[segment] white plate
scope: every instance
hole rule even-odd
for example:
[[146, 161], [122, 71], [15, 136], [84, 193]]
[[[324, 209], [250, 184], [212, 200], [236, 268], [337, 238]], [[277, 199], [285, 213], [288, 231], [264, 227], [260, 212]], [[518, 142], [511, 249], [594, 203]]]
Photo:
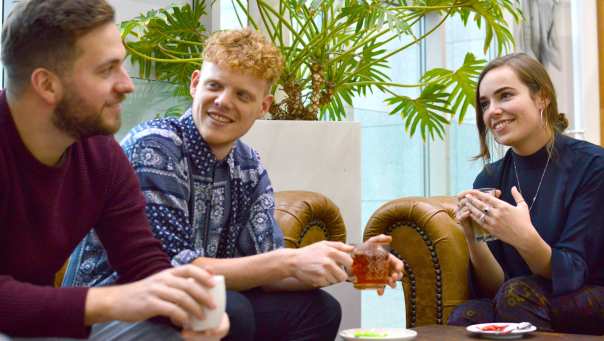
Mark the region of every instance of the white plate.
[[511, 327], [517, 325], [517, 323], [507, 322], [495, 323], [486, 323], [471, 325], [465, 328], [467, 331], [476, 334], [480, 335], [481, 337], [493, 339], [516, 339], [521, 338], [525, 334], [533, 332], [538, 329], [534, 326], [524, 329], [516, 329], [509, 333], [505, 333], [497, 331], [485, 331], [481, 328], [492, 325], [499, 326], [509, 326]]
[[[351, 329], [340, 331], [339, 336], [344, 340], [349, 341], [371, 341], [380, 340], [399, 341], [410, 340], [414, 339], [417, 335], [416, 331], [407, 329], [399, 328], [357, 328], [355, 329]], [[360, 331], [369, 331], [383, 333], [387, 333], [387, 336], [375, 337], [364, 337], [366, 336], [354, 337], [355, 333]]]

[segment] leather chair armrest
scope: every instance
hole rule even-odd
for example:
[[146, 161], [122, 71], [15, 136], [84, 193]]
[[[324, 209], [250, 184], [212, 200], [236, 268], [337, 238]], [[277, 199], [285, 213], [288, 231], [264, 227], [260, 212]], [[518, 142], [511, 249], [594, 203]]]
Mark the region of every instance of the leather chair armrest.
[[390, 201], [377, 209], [369, 220], [364, 233], [364, 240], [381, 233], [393, 236], [392, 253], [405, 262], [405, 275], [403, 281], [406, 307], [407, 327], [413, 327], [432, 324], [445, 324], [451, 311], [458, 305], [469, 298], [468, 274], [469, 266], [469, 256], [462, 228], [454, 220], [456, 201], [454, 197], [406, 197]]
[[325, 196], [319, 193], [306, 191], [282, 191], [275, 193], [275, 199], [276, 203], [275, 212], [275, 219], [283, 231], [285, 242], [285, 246], [289, 248], [299, 248], [313, 243], [319, 241], [326, 240], [346, 242], [346, 230], [344, 222], [339, 209], [334, 202]]
[[62, 281], [63, 283], [63, 279], [66, 269], [67, 269], [68, 261], [66, 261], [58, 272], [55, 273], [54, 282], [54, 287], [61, 287]]

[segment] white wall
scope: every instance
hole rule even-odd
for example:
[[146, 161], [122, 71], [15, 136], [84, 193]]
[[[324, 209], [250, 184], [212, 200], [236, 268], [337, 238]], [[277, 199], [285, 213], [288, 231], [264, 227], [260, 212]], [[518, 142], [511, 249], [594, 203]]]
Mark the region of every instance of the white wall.
[[573, 85], [575, 89], [574, 116], [576, 126], [579, 131], [584, 130], [583, 136], [577, 136], [593, 143], [600, 144], [599, 82], [597, 27], [597, 15], [596, 0], [584, 0], [580, 1], [571, 1], [572, 29], [573, 74]]
[[546, 68], [556, 89], [559, 112], [567, 114], [571, 124], [570, 129], [574, 130], [578, 129], [575, 125], [576, 121], [574, 118], [575, 114], [574, 105], [577, 93], [573, 86], [573, 66], [572, 41], [571, 7], [570, 0], [559, 1], [555, 17], [556, 25], [556, 32], [558, 36], [559, 49], [561, 50], [559, 63], [562, 67], [562, 71], [557, 69], [551, 65], [546, 65]]

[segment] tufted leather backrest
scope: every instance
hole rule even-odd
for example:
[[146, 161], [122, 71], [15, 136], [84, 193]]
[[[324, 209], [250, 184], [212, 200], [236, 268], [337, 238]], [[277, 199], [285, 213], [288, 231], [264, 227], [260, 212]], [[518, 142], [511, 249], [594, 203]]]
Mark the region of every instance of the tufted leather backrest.
[[346, 242], [346, 228], [340, 211], [333, 201], [321, 194], [316, 192], [302, 191], [282, 191], [275, 193], [276, 206], [275, 211], [275, 218], [283, 232], [285, 240], [285, 246], [289, 248], [299, 248], [313, 243], [319, 241], [326, 240]]
[[407, 327], [445, 323], [453, 308], [469, 298], [468, 275], [469, 261], [467, 248], [461, 227], [454, 220], [456, 201], [454, 197], [445, 196], [441, 197], [407, 197], [391, 200], [376, 210], [368, 222], [364, 234], [364, 240], [381, 233], [393, 236], [392, 252], [405, 262], [405, 275], [403, 282], [407, 315]]

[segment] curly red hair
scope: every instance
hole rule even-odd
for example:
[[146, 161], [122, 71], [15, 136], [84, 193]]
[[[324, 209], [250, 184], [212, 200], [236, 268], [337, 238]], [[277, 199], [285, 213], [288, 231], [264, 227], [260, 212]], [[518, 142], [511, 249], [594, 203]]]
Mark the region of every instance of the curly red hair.
[[283, 58], [279, 50], [268, 40], [261, 33], [248, 29], [238, 29], [220, 31], [213, 34], [208, 38], [203, 54], [204, 61], [207, 61], [228, 69], [242, 72], [267, 81], [271, 85], [275, 83], [279, 78], [283, 69]]

